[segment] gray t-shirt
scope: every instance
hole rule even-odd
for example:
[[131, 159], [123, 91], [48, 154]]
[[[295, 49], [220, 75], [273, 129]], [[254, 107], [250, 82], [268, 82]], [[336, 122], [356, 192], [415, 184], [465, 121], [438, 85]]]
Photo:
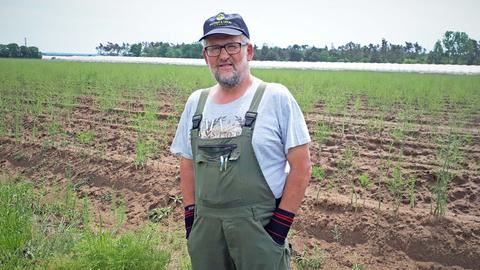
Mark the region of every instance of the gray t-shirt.
[[[310, 136], [302, 113], [296, 101], [286, 87], [280, 84], [268, 83], [264, 94], [258, 108], [258, 113], [252, 140], [253, 148], [261, 169], [269, 186], [276, 198], [281, 198], [289, 168], [286, 156], [290, 148], [305, 144], [310, 142]], [[209, 97], [204, 108], [202, 122], [200, 126], [200, 137], [205, 138], [222, 138], [240, 135], [246, 111], [248, 110], [256, 89], [261, 81], [255, 78], [251, 86], [243, 96], [227, 104], [216, 104]], [[190, 139], [190, 132], [192, 125], [192, 118], [196, 110], [201, 90], [197, 90], [189, 96], [170, 149], [172, 153], [192, 160], [192, 153]]]

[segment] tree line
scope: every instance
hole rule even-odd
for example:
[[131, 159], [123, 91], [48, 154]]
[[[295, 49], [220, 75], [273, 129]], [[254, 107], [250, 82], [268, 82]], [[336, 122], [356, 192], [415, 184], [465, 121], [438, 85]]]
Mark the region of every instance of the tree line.
[[38, 48], [33, 46], [17, 46], [19, 45], [15, 43], [11, 43], [6, 45], [4, 44], [0, 44], [0, 57], [7, 58], [40, 58], [43, 56], [42, 55]]
[[[434, 45], [433, 50], [429, 52], [416, 42], [405, 42], [405, 44], [393, 44], [382, 38], [381, 44], [373, 44], [363, 45], [352, 42], [337, 47], [331, 46], [331, 48], [325, 47], [321, 48], [313, 46], [297, 44], [282, 48], [276, 46], [271, 47], [264, 43], [261, 47], [254, 45], [255, 60], [272, 61], [345, 62], [388, 63], [415, 63], [448, 64], [480, 65], [480, 41], [473, 40], [464, 32], [447, 31]], [[99, 55], [124, 56], [162, 57], [181, 58], [201, 58], [202, 44], [197, 42], [189, 44], [174, 44], [166, 42], [142, 42], [133, 44], [125, 43], [120, 44], [109, 42], [105, 44], [100, 43], [96, 48]]]

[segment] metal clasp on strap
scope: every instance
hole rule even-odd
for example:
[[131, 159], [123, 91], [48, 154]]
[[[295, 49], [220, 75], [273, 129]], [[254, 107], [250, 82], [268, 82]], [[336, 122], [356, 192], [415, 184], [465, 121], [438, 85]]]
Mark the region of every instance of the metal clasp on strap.
[[192, 130], [194, 129], [198, 129], [200, 125], [202, 118], [202, 114], [197, 114], [199, 115], [194, 115], [192, 119]]
[[255, 112], [247, 111], [245, 115], [245, 122], [244, 126], [247, 127], [251, 127], [255, 121], [257, 116], [257, 113]]

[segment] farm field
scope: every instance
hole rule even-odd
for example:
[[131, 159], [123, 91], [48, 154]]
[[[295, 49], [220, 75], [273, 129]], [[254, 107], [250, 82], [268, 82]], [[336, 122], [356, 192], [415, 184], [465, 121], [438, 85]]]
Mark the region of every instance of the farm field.
[[[252, 74], [266, 81], [278, 82], [287, 86], [302, 107], [312, 138], [311, 155], [314, 165], [312, 179], [290, 237], [295, 253], [293, 261], [295, 269], [480, 269], [480, 76], [403, 73], [254, 69]], [[183, 215], [179, 185], [178, 161], [168, 150], [187, 96], [194, 90], [212, 85], [213, 81], [207, 67], [135, 64], [49, 62], [35, 60], [0, 60], [0, 175], [21, 176], [31, 180], [37, 190], [44, 190], [47, 198], [62, 197], [72, 189], [76, 198], [90, 202], [92, 224], [115, 227], [119, 220], [111, 205], [122, 201], [125, 218], [121, 224], [121, 231], [132, 231], [154, 221], [172, 231], [183, 233]], [[169, 265], [169, 269], [189, 269], [180, 262]]]

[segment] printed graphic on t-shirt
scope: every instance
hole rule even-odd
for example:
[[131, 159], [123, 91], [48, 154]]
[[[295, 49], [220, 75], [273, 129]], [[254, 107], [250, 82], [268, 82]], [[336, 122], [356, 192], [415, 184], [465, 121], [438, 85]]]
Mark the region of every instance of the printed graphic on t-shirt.
[[204, 139], [223, 138], [228, 138], [238, 136], [241, 134], [244, 123], [245, 122], [244, 117], [237, 116], [233, 116], [233, 120], [232, 118], [227, 119], [226, 115], [217, 118], [211, 119], [206, 119], [202, 120], [200, 127], [199, 136]]

